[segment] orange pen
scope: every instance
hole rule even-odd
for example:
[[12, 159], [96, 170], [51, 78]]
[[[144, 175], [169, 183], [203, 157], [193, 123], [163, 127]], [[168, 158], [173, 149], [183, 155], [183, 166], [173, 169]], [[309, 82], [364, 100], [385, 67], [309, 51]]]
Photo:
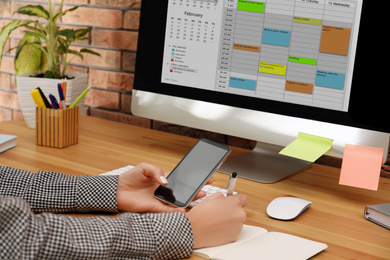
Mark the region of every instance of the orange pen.
[[63, 91], [64, 98], [66, 101], [66, 95], [67, 83], [67, 79], [65, 78], [66, 79], [61, 82], [61, 86]]

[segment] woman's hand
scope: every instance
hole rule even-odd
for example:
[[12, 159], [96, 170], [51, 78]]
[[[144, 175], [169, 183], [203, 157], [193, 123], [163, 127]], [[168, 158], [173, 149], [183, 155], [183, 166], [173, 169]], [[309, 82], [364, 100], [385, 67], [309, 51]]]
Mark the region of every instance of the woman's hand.
[[246, 195], [241, 194], [224, 197], [223, 193], [217, 192], [204, 200], [193, 208], [186, 214], [190, 222], [193, 234], [194, 249], [198, 248], [222, 245], [237, 240], [239, 234], [247, 217], [247, 213], [243, 209], [248, 203], [248, 199]]
[[[117, 206], [119, 210], [138, 212], [177, 212], [175, 211], [185, 212], [185, 208], [176, 208], [162, 202], [154, 197], [154, 192], [160, 184], [164, 186], [168, 183], [167, 182], [165, 177], [169, 174], [164, 173], [159, 167], [146, 163], [141, 163], [130, 170], [120, 175], [118, 180], [117, 193]], [[205, 196], [205, 191], [200, 191], [197, 195], [194, 200], [198, 199]], [[208, 182], [211, 183], [212, 179]]]

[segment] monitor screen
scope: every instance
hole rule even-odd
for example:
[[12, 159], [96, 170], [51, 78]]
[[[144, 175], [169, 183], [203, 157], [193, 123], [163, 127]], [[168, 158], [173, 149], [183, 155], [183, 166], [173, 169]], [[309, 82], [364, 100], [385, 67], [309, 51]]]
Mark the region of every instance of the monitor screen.
[[172, 96], [197, 100], [247, 109], [385, 132], [390, 132], [389, 122], [381, 117], [387, 109], [385, 84], [386, 69], [380, 61], [386, 52], [385, 46], [381, 46], [380, 33], [374, 29], [381, 26], [376, 18], [382, 9], [376, 1], [346, 0], [143, 0], [142, 5], [134, 89]]

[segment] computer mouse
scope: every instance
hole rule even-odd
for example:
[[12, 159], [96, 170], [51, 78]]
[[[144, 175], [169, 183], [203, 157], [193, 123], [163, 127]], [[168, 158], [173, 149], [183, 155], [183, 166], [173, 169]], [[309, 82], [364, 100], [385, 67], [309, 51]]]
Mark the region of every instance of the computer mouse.
[[267, 208], [267, 213], [270, 217], [281, 220], [292, 220], [299, 216], [302, 213], [313, 203], [307, 200], [295, 197], [278, 197], [271, 201]]

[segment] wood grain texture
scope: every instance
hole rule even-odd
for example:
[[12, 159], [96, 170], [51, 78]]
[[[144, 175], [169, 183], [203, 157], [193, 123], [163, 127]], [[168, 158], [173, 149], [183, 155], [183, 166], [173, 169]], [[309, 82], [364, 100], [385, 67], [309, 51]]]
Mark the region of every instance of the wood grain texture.
[[[390, 231], [375, 224], [365, 219], [363, 213], [365, 206], [390, 202], [390, 179], [381, 178], [378, 191], [363, 190], [338, 184], [340, 169], [314, 164], [312, 168], [285, 180], [274, 184], [262, 184], [240, 178], [237, 182], [236, 191], [249, 195], [250, 202], [246, 209], [248, 216], [246, 224], [261, 226], [270, 231], [279, 231], [326, 243], [329, 247], [324, 251], [312, 259], [390, 259]], [[91, 117], [81, 116], [79, 123], [79, 143], [62, 149], [39, 146], [35, 144], [35, 130], [27, 128], [24, 121], [12, 121], [0, 122], [0, 134], [18, 134], [17, 147], [0, 154], [0, 164], [28, 170], [35, 172], [39, 170], [51, 170], [79, 176], [84, 175], [95, 175], [127, 165], [135, 165], [145, 161], [156, 165], [169, 172], [180, 160], [197, 140], [192, 138], [175, 135]], [[271, 200], [280, 196], [295, 196], [312, 201], [312, 206], [298, 218], [288, 222], [271, 219], [266, 214], [266, 207]], [[217, 172], [214, 176], [214, 186], [226, 187], [228, 180], [228, 176]], [[233, 148], [232, 155], [247, 152], [243, 149]], [[75, 216], [97, 216], [93, 214], [71, 214]], [[194, 255], [191, 259], [203, 259]]]

